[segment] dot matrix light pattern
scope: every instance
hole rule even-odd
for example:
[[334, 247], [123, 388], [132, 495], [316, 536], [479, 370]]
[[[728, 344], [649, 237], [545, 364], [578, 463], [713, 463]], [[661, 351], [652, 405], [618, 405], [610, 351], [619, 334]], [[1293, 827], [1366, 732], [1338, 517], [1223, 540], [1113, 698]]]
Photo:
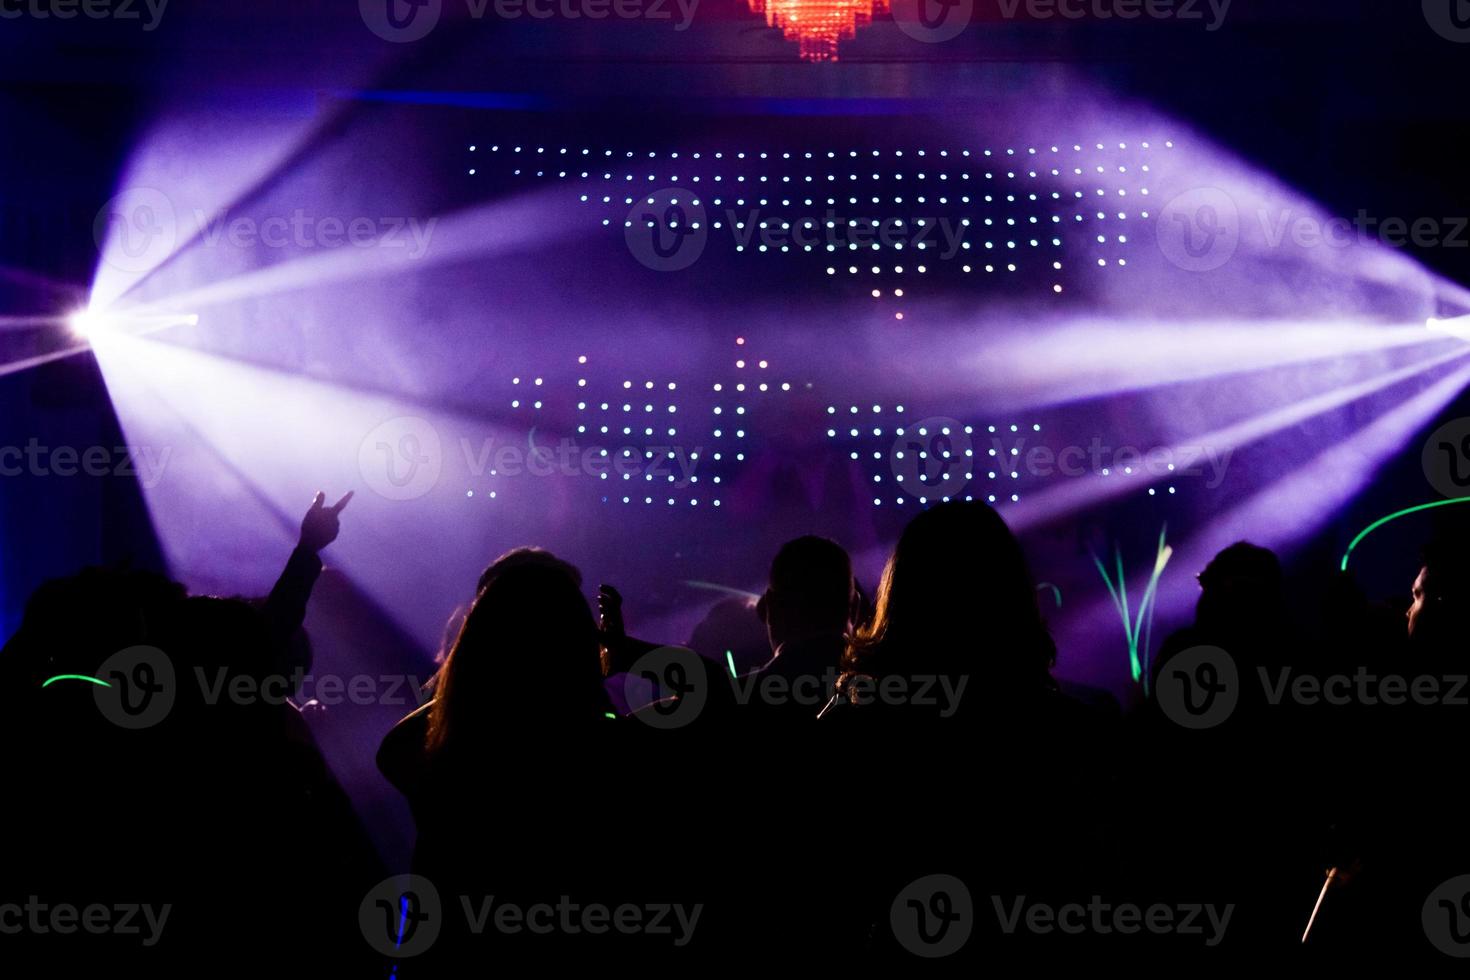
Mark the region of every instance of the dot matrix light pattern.
[[[916, 504], [980, 499], [997, 506], [1020, 501], [1025, 494], [1056, 480], [1091, 474], [1104, 479], [1117, 475], [1132, 476], [1135, 468], [1129, 461], [1143, 458], [1135, 449], [1114, 456], [1110, 447], [1105, 454], [1120, 461], [1116, 464], [1066, 468], [1056, 462], [1064, 448], [1085, 458], [1085, 447], [1054, 442], [1041, 422], [1000, 424], [966, 423], [947, 417], [922, 417], [904, 405], [826, 405], [828, 424], [826, 438], [852, 461], [862, 465], [874, 495], [874, 506]], [[1159, 473], [1160, 485], [1146, 489], [1147, 496], [1177, 493], [1171, 479], [1176, 467], [1171, 462]], [[1038, 449], [1044, 453], [1039, 467], [1034, 454]]]
[[[568, 414], [575, 418], [574, 434], [569, 437], [580, 452], [593, 453], [609, 461], [596, 475], [603, 503], [720, 507], [729, 480], [741, 470], [754, 443], [757, 420], [772, 401], [791, 394], [798, 386], [738, 336], [726, 379], [707, 384], [708, 391], [694, 395], [692, 381], [628, 377], [611, 383], [592, 380], [588, 355], [578, 355], [575, 381], [565, 393], [532, 372], [516, 373], [509, 380], [507, 402], [511, 417], [532, 431]], [[509, 477], [492, 468], [487, 472], [493, 489], [480, 488], [479, 496], [497, 500]], [[468, 489], [465, 497], [476, 497], [475, 487]]]
[[[513, 142], [470, 145], [472, 178], [483, 173], [487, 160], [514, 178], [568, 183], [602, 226], [622, 235], [640, 201], [675, 202], [691, 226], [703, 220], [710, 247], [760, 262], [819, 255], [820, 272], [834, 282], [854, 284], [901, 322], [905, 303], [928, 276], [942, 273], [1030, 285], [1045, 280], [1048, 294], [1064, 294], [1078, 265], [1125, 273], [1136, 238], [1135, 224], [1151, 220], [1150, 180], [1173, 141], [1118, 141], [950, 150], [640, 151]], [[762, 410], [799, 386], [739, 336], [728, 369], [718, 380], [629, 377], [606, 383], [591, 378], [582, 354], [573, 391], [553, 393], [530, 368], [513, 377], [508, 405], [531, 425], [544, 409], [574, 409], [574, 440], [611, 458], [642, 459], [642, 469], [612, 470], [596, 478], [603, 503], [671, 507], [716, 507], [760, 443]], [[1020, 432], [1039, 439], [1041, 422], [968, 422], [920, 414], [908, 405], [833, 403], [819, 438], [860, 468], [875, 507], [920, 507], [949, 499], [981, 499], [1004, 507], [1048, 480], [1027, 471], [1004, 436]], [[697, 464], [689, 480], [648, 466], [675, 446]], [[861, 220], [893, 231], [860, 243], [845, 233]], [[1178, 489], [1166, 481], [1143, 491], [1150, 496], [1174, 495]], [[794, 227], [809, 233], [805, 242], [789, 234]], [[478, 495], [496, 500], [496, 489]]]
[[[530, 370], [512, 375], [505, 387], [509, 416], [548, 446], [557, 443], [560, 420], [574, 418], [573, 433], [564, 436], [578, 454], [597, 454], [605, 463], [583, 474], [595, 481], [603, 504], [721, 508], [724, 496], [760, 448], [762, 421], [790, 410], [781, 402], [797, 391], [811, 393], [811, 384], [794, 381], [740, 335], [721, 380], [703, 383], [665, 378], [629, 377], [611, 381], [593, 380], [587, 355], [578, 356], [575, 374], [556, 383]], [[1028, 463], [1032, 452], [1043, 447], [1054, 460], [1061, 445], [1053, 445], [1042, 422], [985, 423], [922, 415], [904, 402], [832, 403], [824, 406], [823, 438], [831, 454], [845, 457], [869, 489], [873, 507], [922, 507], [943, 501], [980, 499], [1004, 507], [1052, 481], [1078, 475], [1054, 471], [1036, 472]], [[484, 483], [466, 490], [466, 498], [498, 500], [518, 474], [501, 474], [492, 466]], [[1145, 490], [1149, 497], [1176, 494], [1172, 462], [1157, 484]], [[1097, 477], [1132, 476], [1134, 467], [1123, 462], [1089, 471]]]
[[485, 172], [481, 165], [493, 159], [496, 173], [529, 180], [566, 182], [603, 227], [622, 231], [643, 222], [651, 235], [681, 229], [702, 234], [703, 247], [773, 261], [781, 256], [819, 255], [821, 272], [889, 302], [896, 320], [904, 319], [902, 294], [935, 275], [1015, 280], [1015, 289], [1043, 287], [1054, 295], [1064, 294], [1081, 267], [1123, 273], [1156, 206], [1150, 186], [1160, 164], [1176, 148], [1172, 140], [1120, 140], [977, 148], [659, 151], [540, 145], [516, 141], [471, 145], [471, 177]]

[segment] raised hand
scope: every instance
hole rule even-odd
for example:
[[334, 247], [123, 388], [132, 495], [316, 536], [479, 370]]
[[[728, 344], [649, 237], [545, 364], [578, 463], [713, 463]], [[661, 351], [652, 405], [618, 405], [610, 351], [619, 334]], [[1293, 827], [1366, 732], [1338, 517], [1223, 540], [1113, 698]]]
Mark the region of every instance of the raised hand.
[[601, 629], [606, 640], [617, 640], [626, 636], [626, 629], [622, 612], [623, 597], [612, 585], [603, 584], [599, 586], [597, 601]]
[[602, 584], [599, 588], [597, 599], [602, 643], [607, 655], [605, 666], [610, 676], [628, 671], [640, 656], [659, 647], [659, 645], [628, 636], [623, 615], [623, 597], [612, 585]]
[[353, 492], [349, 491], [335, 505], [325, 506], [325, 494], [319, 491], [316, 495], [310, 508], [303, 519], [301, 527], [300, 542], [301, 547], [314, 553], [319, 552], [336, 540], [340, 532], [339, 515], [353, 497]]

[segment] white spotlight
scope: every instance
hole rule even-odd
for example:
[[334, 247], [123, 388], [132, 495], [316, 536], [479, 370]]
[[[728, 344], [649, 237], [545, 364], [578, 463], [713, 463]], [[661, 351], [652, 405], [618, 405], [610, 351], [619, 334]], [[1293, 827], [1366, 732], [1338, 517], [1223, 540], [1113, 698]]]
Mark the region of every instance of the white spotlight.
[[1425, 322], [1428, 329], [1454, 336], [1470, 343], [1470, 314], [1449, 319], [1430, 318]]
[[106, 312], [87, 308], [76, 311], [66, 318], [68, 329], [78, 338], [94, 342], [103, 334], [118, 331], [124, 331], [130, 334], [147, 334], [175, 326], [197, 326], [201, 318], [196, 314], [146, 314]]
[[77, 337], [84, 340], [91, 340], [105, 327], [108, 318], [102, 314], [88, 309], [81, 309], [68, 316], [67, 321], [68, 329]]

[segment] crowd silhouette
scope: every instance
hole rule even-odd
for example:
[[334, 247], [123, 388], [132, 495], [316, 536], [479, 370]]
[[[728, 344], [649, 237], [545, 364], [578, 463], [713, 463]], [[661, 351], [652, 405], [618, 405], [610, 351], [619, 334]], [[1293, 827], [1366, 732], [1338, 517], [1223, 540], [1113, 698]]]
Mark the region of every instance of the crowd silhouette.
[[[467, 976], [502, 967], [817, 966], [848, 970], [1201, 962], [1433, 958], [1424, 902], [1438, 883], [1469, 870], [1457, 795], [1466, 711], [1445, 696], [1390, 709], [1358, 693], [1326, 710], [1291, 684], [1300, 676], [1391, 674], [1452, 682], [1464, 670], [1470, 586], [1465, 551], [1451, 534], [1430, 544], [1404, 606], [1370, 601], [1343, 575], [1310, 629], [1274, 553], [1241, 541], [1200, 570], [1196, 621], [1163, 641], [1139, 705], [1075, 698], [1052, 675], [1058, 656], [1021, 543], [995, 510], [979, 502], [944, 502], [917, 515], [900, 536], [870, 603], [838, 542], [798, 536], [775, 554], [763, 595], [719, 602], [685, 648], [634, 635], [617, 588], [601, 584], [590, 603], [581, 570], [541, 548], [518, 548], [491, 562], [452, 621], [424, 704], [383, 735], [377, 767], [409, 804], [417, 833], [411, 868], [384, 867], [285, 684], [312, 664], [302, 621], [350, 494], [331, 506], [318, 493], [279, 581], [265, 599], [197, 597], [161, 575], [94, 568], [40, 588], [0, 656], [0, 716], [10, 728], [13, 846], [0, 903], [45, 895], [79, 904], [153, 901], [173, 905], [155, 960], [180, 959], [207, 976], [256, 959], [284, 975]], [[1035, 910], [1102, 903], [1226, 910], [1213, 930], [1098, 924], [1074, 932]], [[1224, 662], [1235, 674], [1235, 710], [1217, 724], [1176, 714], [1219, 684]], [[77, 932], [63, 954], [117, 958], [117, 937]], [[429, 916], [421, 881], [437, 893], [433, 943], [415, 939]], [[57, 935], [32, 931], [4, 939], [55, 950]], [[374, 896], [392, 872], [412, 873], [407, 885]]]

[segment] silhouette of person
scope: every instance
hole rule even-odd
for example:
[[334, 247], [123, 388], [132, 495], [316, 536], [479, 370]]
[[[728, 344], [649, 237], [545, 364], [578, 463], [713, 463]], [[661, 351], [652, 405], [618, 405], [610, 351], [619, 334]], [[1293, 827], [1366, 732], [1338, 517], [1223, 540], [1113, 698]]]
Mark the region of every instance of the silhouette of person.
[[500, 558], [482, 578], [483, 587], [439, 672], [433, 700], [395, 727], [378, 752], [381, 771], [408, 797], [418, 829], [412, 869], [432, 881], [446, 902], [446, 935], [435, 944], [429, 966], [451, 972], [460, 957], [490, 957], [499, 964], [579, 957], [578, 947], [596, 937], [504, 932], [492, 926], [476, 932], [458, 907], [461, 895], [476, 903], [488, 895], [503, 904], [556, 903], [562, 895], [581, 903], [609, 900], [611, 846], [618, 838], [618, 815], [604, 810], [621, 774], [604, 760], [618, 759], [611, 706], [604, 690], [600, 634], [574, 567], [543, 550], [519, 549]]
[[[978, 501], [951, 501], [923, 511], [906, 526], [885, 568], [877, 593], [874, 619], [852, 640], [837, 694], [818, 725], [837, 724], [841, 739], [828, 769], [843, 796], [831, 846], [836, 854], [827, 893], [841, 909], [828, 926], [881, 961], [910, 957], [892, 926], [891, 908], [906, 886], [931, 874], [948, 874], [1001, 895], [1042, 894], [1071, 887], [1106, 890], [1112, 826], [1102, 791], [1111, 748], [1093, 712], [1061, 694], [1049, 671], [1056, 656], [1021, 545], [995, 510]], [[1006, 946], [1004, 936], [977, 933], [958, 959], [974, 963]]]
[[[935, 506], [914, 518], [903, 532], [880, 582], [872, 622], [857, 633], [845, 659], [844, 700], [852, 701], [863, 678], [902, 677], [947, 677], [967, 685], [952, 714], [963, 717], [971, 708], [1028, 710], [1037, 700], [1049, 702], [1058, 689], [1050, 674], [1057, 650], [1042, 618], [1035, 588], [1021, 546], [997, 512], [980, 501], [954, 501]], [[913, 711], [927, 705], [907, 701], [884, 703]]]
[[[319, 493], [303, 521], [301, 539], [271, 595], [259, 601], [193, 596], [162, 576], [130, 570], [91, 569], [41, 587], [32, 599], [20, 629], [0, 656], [19, 691], [6, 692], [31, 736], [15, 768], [22, 782], [51, 787], [13, 815], [30, 845], [12, 880], [43, 891], [170, 903], [172, 909], [157, 954], [164, 961], [214, 962], [222, 949], [236, 949], [253, 959], [361, 967], [354, 911], [356, 896], [381, 873], [361, 827], [287, 694], [305, 644], [299, 632], [311, 589], [321, 568], [317, 553], [335, 539], [346, 498], [329, 508]], [[56, 859], [101, 834], [127, 846], [95, 849], [81, 868]], [[286, 893], [294, 904], [288, 928], [261, 912], [279, 908]], [[113, 670], [119, 653], [142, 658], [136, 668]], [[113, 691], [133, 727], [123, 724], [107, 705]], [[77, 778], [72, 773], [80, 760], [104, 760]], [[90, 681], [44, 682], [64, 673], [91, 677]], [[118, 952], [99, 940], [95, 947], [105, 962]], [[86, 956], [89, 939], [73, 949]]]
[[1464, 662], [1467, 642], [1470, 638], [1470, 559], [1459, 543], [1447, 537], [1439, 537], [1424, 546], [1422, 565], [1411, 589], [1412, 603], [1406, 612], [1407, 630], [1411, 650], [1433, 658]]
[[1265, 706], [1259, 670], [1275, 668], [1302, 656], [1302, 646], [1292, 638], [1288, 623], [1282, 568], [1276, 555], [1269, 550], [1241, 540], [1220, 551], [1197, 576], [1200, 592], [1193, 624], [1168, 636], [1153, 663], [1152, 689], [1157, 689], [1159, 679], [1171, 659], [1190, 648], [1205, 646], [1219, 647], [1230, 655], [1241, 678], [1241, 705], [1235, 712], [1243, 721], [1262, 722]]
[[837, 674], [845, 654], [857, 599], [849, 555], [837, 543], [823, 537], [804, 536], [784, 544], [772, 561], [767, 589], [757, 604], [757, 612], [766, 627], [773, 658], [741, 679], [753, 695], [746, 704], [774, 717], [812, 721], [833, 694]]

